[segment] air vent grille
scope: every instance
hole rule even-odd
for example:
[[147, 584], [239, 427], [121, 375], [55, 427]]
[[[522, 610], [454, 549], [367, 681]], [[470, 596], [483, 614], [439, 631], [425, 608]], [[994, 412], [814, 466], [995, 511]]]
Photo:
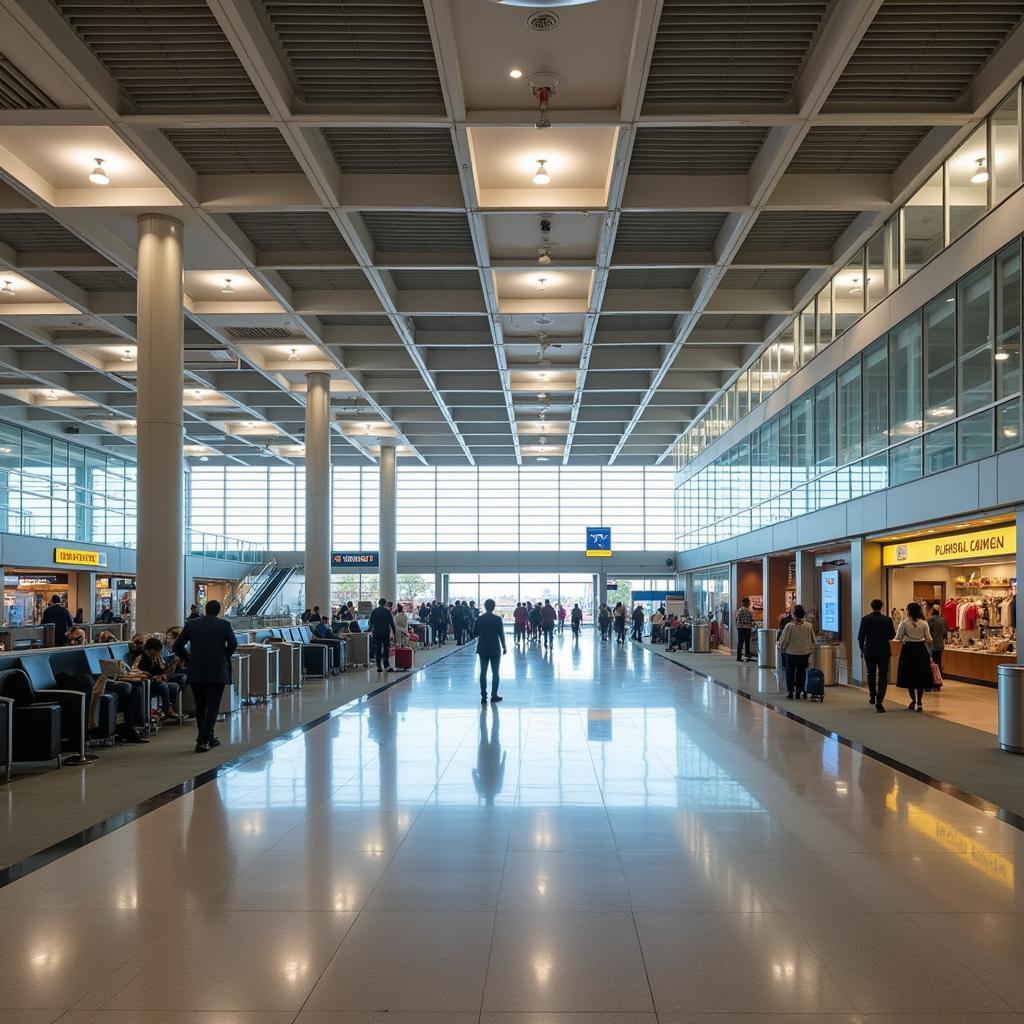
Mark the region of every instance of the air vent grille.
[[428, 24], [422, 0], [338, 0], [327, 3], [305, 0], [264, 0], [263, 6], [285, 56], [302, 99], [307, 103], [443, 105], [443, 98]]
[[649, 252], [670, 253], [674, 250], [688, 252], [707, 252], [711, 250], [725, 221], [726, 213], [711, 212], [639, 213], [631, 211], [620, 216], [615, 245], [615, 257], [622, 253]]
[[481, 284], [479, 272], [467, 270], [439, 271], [392, 270], [391, 275], [397, 288], [401, 290], [427, 291], [470, 290], [479, 291]]
[[458, 168], [450, 135], [447, 129], [381, 128], [366, 128], [324, 129], [323, 133], [339, 169], [344, 173], [457, 174]]
[[268, 341], [274, 341], [289, 340], [292, 336], [287, 329], [274, 327], [228, 327], [227, 332], [231, 339], [251, 341], [259, 340]]
[[788, 168], [791, 173], [880, 173], [891, 174], [896, 170], [927, 133], [928, 127], [897, 126], [822, 126], [810, 130]]
[[21, 71], [5, 58], [0, 58], [0, 108], [12, 110], [43, 109], [51, 109], [56, 106], [51, 99], [31, 82]]
[[292, 213], [249, 213], [232, 215], [235, 223], [260, 251], [312, 251], [348, 249], [329, 214], [325, 212], [296, 212]]
[[301, 168], [280, 132], [273, 128], [228, 128], [215, 130], [193, 129], [166, 130], [165, 135], [195, 172], [202, 175], [239, 174], [301, 173]]
[[87, 253], [92, 251], [88, 245], [48, 215], [38, 214], [0, 214], [0, 242], [19, 252], [38, 252]]
[[734, 269], [726, 271], [722, 287], [728, 289], [770, 289], [781, 290], [795, 288], [806, 272], [804, 269], [771, 269], [767, 270], [747, 269]]
[[626, 269], [612, 270], [608, 276], [608, 289], [680, 289], [692, 287], [698, 271], [692, 268], [661, 268], [659, 269]]
[[932, 105], [953, 103], [964, 96], [976, 74], [1020, 23], [1024, 10], [1016, 0], [948, 0], [944, 2], [913, 0], [885, 0], [830, 94], [825, 110], [837, 104], [917, 104]]
[[283, 281], [290, 287], [297, 290], [364, 290], [369, 288], [369, 283], [364, 273], [359, 270], [281, 270], [279, 274]]
[[259, 96], [205, 0], [55, 0], [62, 15], [113, 76], [128, 99], [141, 111], [189, 110], [199, 108], [264, 110]]
[[780, 103], [787, 101], [829, 6], [828, 0], [665, 0], [657, 33], [644, 104], [729, 102]]
[[701, 127], [697, 128], [662, 128], [640, 129], [637, 134], [629, 166], [630, 174], [665, 174], [688, 175], [743, 174], [748, 172], [767, 134], [767, 128], [745, 128]]
[[364, 222], [372, 237], [376, 249], [380, 252], [468, 252], [474, 250], [467, 217], [460, 213], [420, 213], [369, 211], [363, 214]]
[[119, 271], [94, 271], [72, 272], [64, 271], [63, 276], [71, 283], [88, 292], [117, 291], [136, 291], [136, 280], [126, 273]]
[[856, 213], [821, 211], [768, 211], [760, 214], [740, 250], [761, 250], [788, 251], [803, 250], [826, 250], [831, 248], [856, 217]]

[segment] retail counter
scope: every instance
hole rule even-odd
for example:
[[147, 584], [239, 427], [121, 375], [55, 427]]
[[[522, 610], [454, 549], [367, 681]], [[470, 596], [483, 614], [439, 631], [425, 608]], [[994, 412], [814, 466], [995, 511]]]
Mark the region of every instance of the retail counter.
[[[941, 670], [944, 678], [993, 687], [997, 686], [998, 665], [1016, 663], [1016, 653], [992, 653], [982, 650], [946, 647], [943, 652]], [[900, 641], [891, 641], [893, 659], [890, 677], [893, 682], [897, 679], [896, 671], [901, 645]]]

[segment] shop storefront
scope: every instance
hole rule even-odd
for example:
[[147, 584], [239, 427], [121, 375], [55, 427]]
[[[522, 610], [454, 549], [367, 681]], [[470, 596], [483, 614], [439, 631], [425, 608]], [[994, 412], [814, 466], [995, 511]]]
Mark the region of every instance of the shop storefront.
[[897, 626], [909, 602], [918, 601], [927, 611], [937, 605], [950, 630], [941, 662], [944, 677], [995, 687], [999, 664], [1016, 662], [1016, 606], [1017, 572], [1016, 533], [1014, 521], [1002, 521], [956, 532], [940, 532], [934, 529], [900, 537], [882, 545], [882, 562], [886, 577], [888, 610]]
[[220, 602], [223, 607], [228, 607], [230, 603], [229, 599], [238, 581], [219, 579], [198, 578], [194, 579], [194, 592], [193, 601], [200, 611], [204, 610], [207, 602], [213, 600]]
[[706, 619], [710, 625], [710, 639], [713, 646], [730, 647], [730, 637], [732, 610], [730, 584], [731, 568], [728, 564], [720, 567], [695, 572], [692, 577], [692, 607], [694, 616], [700, 619]]
[[97, 576], [95, 586], [94, 621], [99, 622], [114, 619], [127, 622], [134, 621], [135, 616], [136, 584], [134, 576]]
[[3, 620], [5, 625], [17, 627], [41, 624], [43, 612], [54, 596], [60, 597], [62, 603], [69, 606], [74, 615], [74, 596], [69, 597], [70, 582], [68, 573], [10, 568], [4, 568], [4, 600]]

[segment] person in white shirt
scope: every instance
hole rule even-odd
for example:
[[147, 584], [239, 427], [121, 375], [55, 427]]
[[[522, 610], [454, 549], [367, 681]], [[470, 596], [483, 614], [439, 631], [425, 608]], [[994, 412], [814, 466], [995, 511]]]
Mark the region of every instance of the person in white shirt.
[[928, 623], [924, 616], [922, 606], [915, 601], [906, 606], [907, 617], [901, 622], [897, 630], [896, 639], [902, 643], [897, 670], [897, 686], [908, 690], [910, 695], [909, 711], [923, 712], [921, 699], [924, 691], [933, 689], [930, 649], [932, 638]]
[[408, 646], [408, 629], [409, 623], [408, 616], [402, 604], [398, 602], [394, 617], [397, 636], [397, 645], [403, 647]]

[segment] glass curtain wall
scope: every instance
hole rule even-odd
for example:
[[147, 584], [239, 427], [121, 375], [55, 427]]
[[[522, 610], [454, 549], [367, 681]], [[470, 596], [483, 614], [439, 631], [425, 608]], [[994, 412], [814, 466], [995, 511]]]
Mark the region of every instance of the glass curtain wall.
[[[1020, 126], [1021, 86], [1017, 86], [979, 127], [962, 143], [889, 221], [824, 286], [705, 413], [683, 435], [675, 447], [676, 465], [681, 468], [765, 399], [798, 367], [806, 364], [887, 295], [982, 218], [986, 213], [1020, 187], [1022, 180], [1022, 144]], [[780, 372], [766, 376], [763, 370], [765, 354]], [[967, 433], [973, 438], [977, 432], [970, 426]]]
[[134, 463], [9, 424], [0, 423], [0, 531], [35, 536], [124, 547], [134, 547], [136, 532], [136, 469]]
[[1021, 438], [1021, 239], [1016, 240], [872, 344], [710, 464], [691, 473], [677, 489], [678, 550], [686, 550], [732, 537], [878, 490], [908, 482], [1018, 446]]
[[[427, 467], [417, 464], [398, 467], [397, 536], [399, 550], [444, 551], [584, 550], [586, 526], [610, 526], [615, 550], [672, 550], [674, 542], [674, 474], [671, 467]], [[190, 475], [191, 528], [243, 538], [270, 550], [298, 550], [304, 546], [304, 467], [221, 467], [197, 466]], [[378, 469], [374, 466], [333, 468], [333, 542], [336, 550], [376, 550], [378, 546]]]

